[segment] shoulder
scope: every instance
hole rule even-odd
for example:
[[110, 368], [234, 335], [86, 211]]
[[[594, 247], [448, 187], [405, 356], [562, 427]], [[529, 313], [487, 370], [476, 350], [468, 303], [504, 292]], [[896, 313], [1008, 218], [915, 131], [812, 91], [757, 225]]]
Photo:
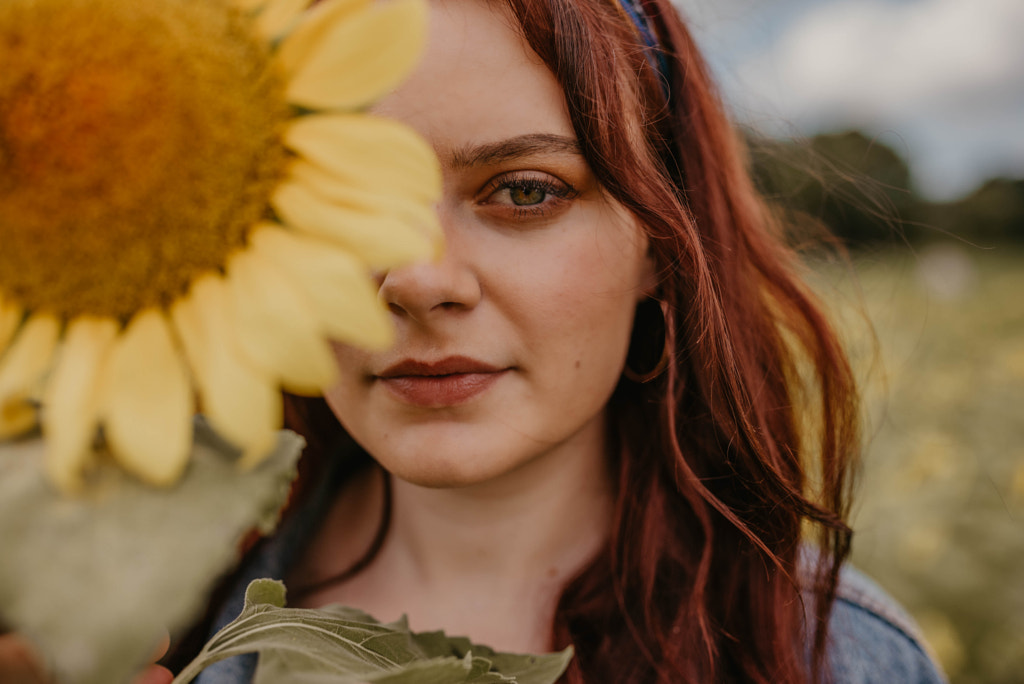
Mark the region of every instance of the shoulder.
[[862, 573], [848, 566], [842, 572], [829, 627], [828, 661], [833, 684], [887, 684], [893, 682], [909, 684], [944, 684], [947, 680], [936, 663], [915, 622], [897, 602], [875, 583]]

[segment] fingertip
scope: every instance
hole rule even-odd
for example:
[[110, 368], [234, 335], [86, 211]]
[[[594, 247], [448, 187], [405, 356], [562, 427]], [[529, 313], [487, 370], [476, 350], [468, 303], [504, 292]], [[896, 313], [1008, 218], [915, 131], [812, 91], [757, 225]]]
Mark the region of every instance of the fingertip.
[[164, 631], [152, 658], [154, 661], [159, 659], [166, 655], [171, 643], [170, 634], [166, 629]]
[[13, 684], [44, 684], [49, 681], [36, 650], [28, 641], [19, 635], [11, 633], [0, 634], [0, 681]]
[[171, 684], [174, 678], [173, 674], [167, 668], [157, 665], [150, 666], [134, 680], [132, 684]]

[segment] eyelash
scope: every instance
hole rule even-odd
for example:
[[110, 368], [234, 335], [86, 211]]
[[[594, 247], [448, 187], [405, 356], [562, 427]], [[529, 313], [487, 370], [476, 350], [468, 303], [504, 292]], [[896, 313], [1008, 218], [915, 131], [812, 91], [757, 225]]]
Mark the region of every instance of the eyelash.
[[[511, 211], [511, 218], [518, 220], [548, 217], [566, 202], [579, 195], [576, 189], [567, 183], [547, 177], [541, 177], [524, 173], [508, 173], [491, 180], [481, 193], [484, 197], [481, 204], [489, 206], [506, 208]], [[546, 196], [541, 202], [535, 205], [518, 205], [495, 202], [491, 199], [500, 192], [521, 189], [527, 193], [540, 191]]]

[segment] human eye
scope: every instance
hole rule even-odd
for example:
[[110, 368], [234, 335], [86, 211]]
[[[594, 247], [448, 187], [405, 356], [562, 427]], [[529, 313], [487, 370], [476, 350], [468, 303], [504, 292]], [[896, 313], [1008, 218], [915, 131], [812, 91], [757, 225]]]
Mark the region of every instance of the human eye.
[[523, 220], [548, 218], [567, 208], [578, 193], [571, 185], [549, 174], [529, 171], [502, 174], [490, 180], [479, 193], [478, 205], [488, 212], [498, 217], [513, 220]]

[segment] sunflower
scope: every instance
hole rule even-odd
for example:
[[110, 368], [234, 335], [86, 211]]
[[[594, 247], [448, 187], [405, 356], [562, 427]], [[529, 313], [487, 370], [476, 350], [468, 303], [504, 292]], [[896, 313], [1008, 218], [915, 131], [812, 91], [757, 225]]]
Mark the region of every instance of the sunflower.
[[144, 481], [157, 485], [174, 484], [188, 465], [193, 414], [200, 409], [214, 429], [242, 450], [241, 464], [251, 467], [272, 448], [281, 420], [281, 390], [314, 395], [330, 385], [336, 373], [330, 339], [375, 349], [389, 345], [392, 333], [388, 312], [377, 296], [373, 273], [438, 254], [441, 234], [432, 207], [440, 193], [440, 173], [431, 148], [409, 128], [367, 113], [365, 108], [394, 88], [413, 66], [424, 40], [426, 15], [423, 0], [328, 0], [306, 10], [307, 0], [4, 0], [0, 5], [0, 242], [0, 440], [41, 427], [46, 441], [46, 472], [63, 491], [82, 487], [88, 470], [102, 452]]

